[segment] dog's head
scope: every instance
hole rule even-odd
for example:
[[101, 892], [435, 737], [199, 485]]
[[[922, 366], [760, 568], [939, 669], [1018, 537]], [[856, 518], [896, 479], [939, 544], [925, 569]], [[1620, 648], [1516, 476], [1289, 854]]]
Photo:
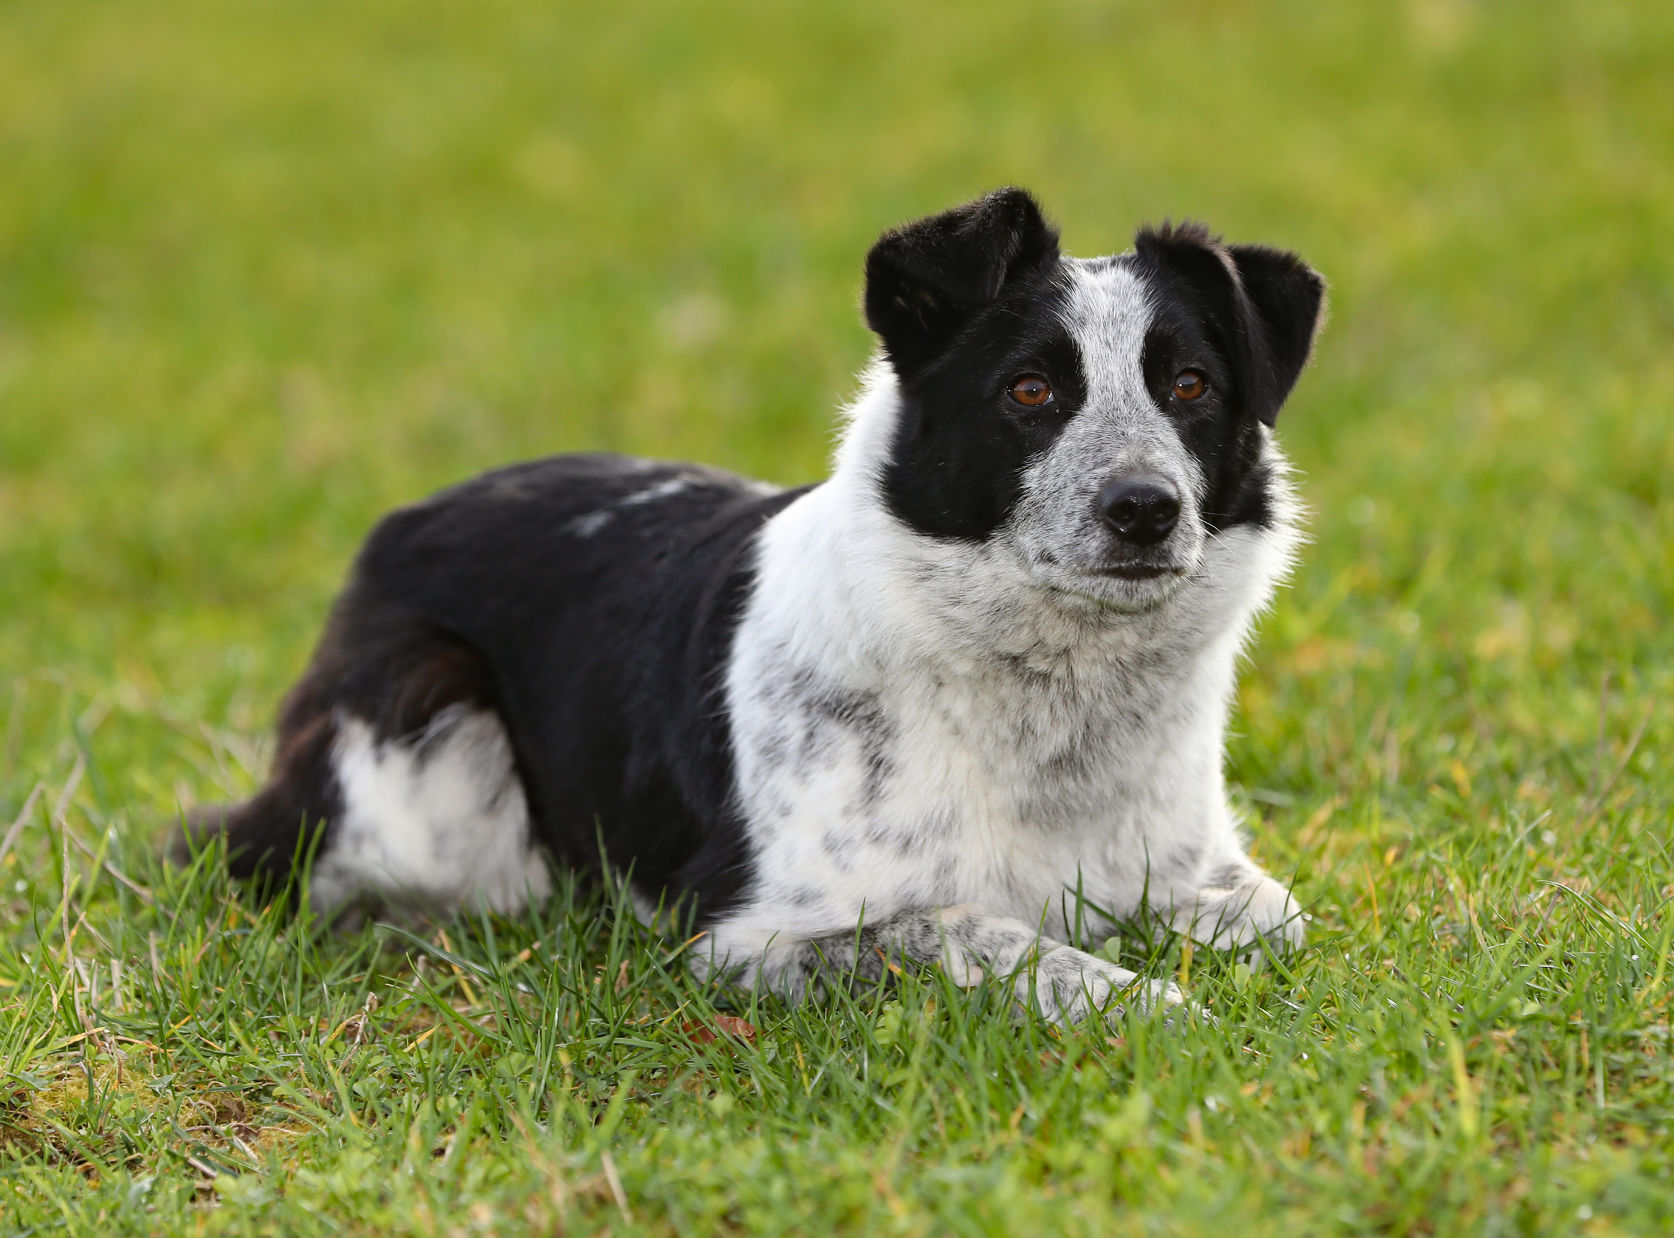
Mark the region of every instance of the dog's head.
[[1086, 261], [1060, 256], [1057, 235], [1026, 191], [1005, 188], [967, 205], [886, 233], [872, 248], [866, 266], [865, 313], [896, 376], [901, 404], [879, 476], [886, 503], [900, 522], [930, 538], [1004, 542], [1041, 585], [1121, 610], [1148, 609], [1169, 596], [1201, 563], [1208, 540], [1238, 529], [1265, 529], [1275, 521], [1276, 463], [1268, 432], [1309, 355], [1323, 303], [1324, 281], [1295, 255], [1258, 246], [1227, 246], [1197, 225], [1143, 230], [1132, 253]]

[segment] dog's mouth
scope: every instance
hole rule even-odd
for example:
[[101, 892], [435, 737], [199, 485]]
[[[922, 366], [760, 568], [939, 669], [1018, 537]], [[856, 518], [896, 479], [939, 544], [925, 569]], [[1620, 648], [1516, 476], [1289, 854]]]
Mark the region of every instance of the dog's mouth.
[[1139, 560], [1124, 560], [1095, 564], [1082, 564], [1066, 563], [1050, 553], [1040, 553], [1036, 561], [1038, 565], [1053, 570], [1086, 577], [1141, 582], [1180, 579], [1188, 575], [1191, 568], [1179, 563], [1158, 563]]
[[1104, 577], [1137, 582], [1176, 578], [1185, 575], [1185, 569], [1181, 567], [1140, 563], [1120, 563], [1093, 569], [1092, 574]]
[[1191, 575], [1191, 569], [1185, 565], [1130, 561], [1070, 565], [1050, 555], [1042, 555], [1036, 562], [1036, 570], [1045, 569], [1040, 578], [1053, 590], [1096, 604], [1102, 608], [1124, 612], [1148, 610], [1160, 605], [1175, 592], [1176, 587]]

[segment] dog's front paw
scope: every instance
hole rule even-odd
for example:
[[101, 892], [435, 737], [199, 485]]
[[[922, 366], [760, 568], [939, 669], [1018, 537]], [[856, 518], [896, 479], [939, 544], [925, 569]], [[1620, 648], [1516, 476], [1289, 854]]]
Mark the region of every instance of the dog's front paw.
[[1171, 1025], [1184, 1021], [1196, 1012], [1173, 981], [1146, 979], [1134, 972], [1084, 952], [1062, 946], [1038, 958], [1034, 971], [1034, 1003], [1043, 1015], [1059, 1025], [1074, 1025], [1101, 1014], [1105, 1019], [1120, 1019], [1128, 1010], [1144, 1014], [1164, 1010], [1164, 1021]]
[[1290, 890], [1265, 874], [1254, 874], [1232, 887], [1209, 886], [1199, 891], [1180, 928], [1192, 939], [1216, 949], [1236, 951], [1259, 960], [1268, 949], [1280, 954], [1300, 947], [1305, 935], [1305, 916]]

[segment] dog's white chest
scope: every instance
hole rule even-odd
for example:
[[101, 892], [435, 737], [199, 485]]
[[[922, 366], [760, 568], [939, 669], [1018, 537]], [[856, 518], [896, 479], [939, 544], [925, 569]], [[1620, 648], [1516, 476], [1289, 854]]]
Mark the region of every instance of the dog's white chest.
[[834, 686], [806, 667], [796, 673], [766, 665], [735, 717], [740, 791], [755, 849], [759, 897], [773, 902], [785, 929], [815, 934], [908, 908], [975, 903], [1060, 932], [1077, 917], [1077, 900], [1118, 917], [1132, 914], [1147, 896], [1167, 896], [1196, 879], [1220, 808], [1218, 725], [1198, 725], [1198, 715], [1162, 698], [1155, 683], [1118, 676], [1080, 692], [1068, 667], [1062, 679], [1003, 671], [953, 678], [930, 671], [861, 689]]

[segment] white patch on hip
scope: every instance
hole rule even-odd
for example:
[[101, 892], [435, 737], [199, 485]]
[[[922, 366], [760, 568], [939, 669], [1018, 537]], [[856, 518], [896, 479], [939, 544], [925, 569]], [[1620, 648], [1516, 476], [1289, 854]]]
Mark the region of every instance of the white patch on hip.
[[444, 914], [468, 907], [507, 913], [548, 896], [552, 884], [542, 855], [531, 844], [528, 808], [505, 731], [497, 716], [457, 705], [441, 710], [419, 734], [379, 743], [365, 721], [340, 714], [333, 760], [344, 808], [313, 871], [307, 898], [315, 913], [328, 917], [366, 897]]

